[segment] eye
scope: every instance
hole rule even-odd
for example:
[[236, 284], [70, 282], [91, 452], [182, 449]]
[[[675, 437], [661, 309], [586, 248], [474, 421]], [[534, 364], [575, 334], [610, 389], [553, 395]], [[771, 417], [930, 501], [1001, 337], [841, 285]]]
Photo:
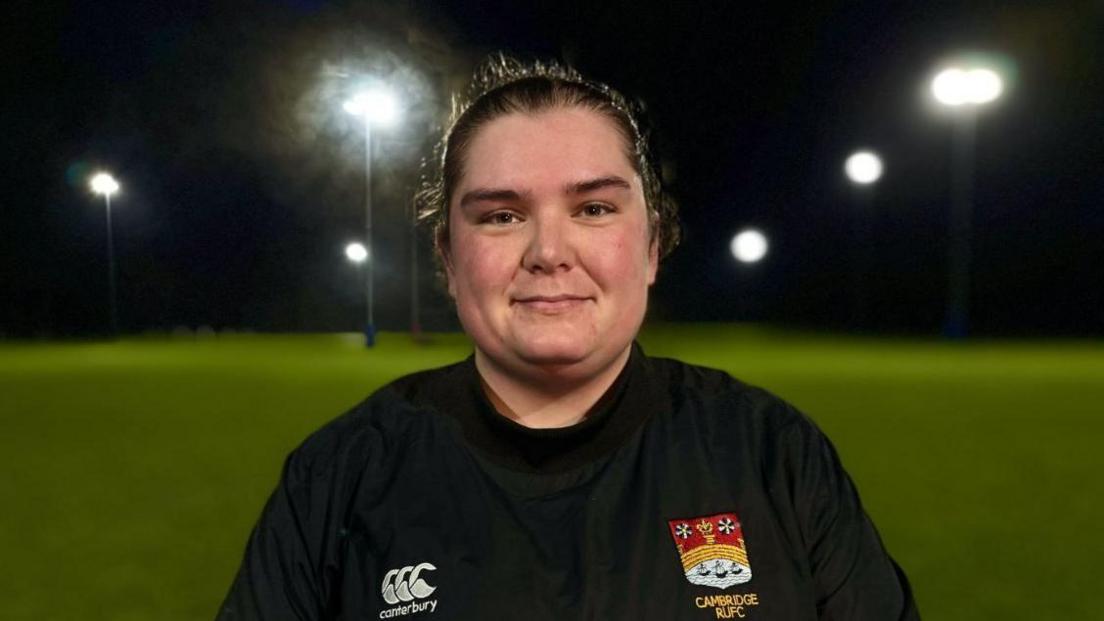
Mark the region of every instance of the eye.
[[482, 218], [481, 222], [492, 225], [503, 226], [514, 224], [522, 221], [519, 215], [510, 211], [496, 211], [486, 215]]
[[580, 209], [579, 214], [580, 215], [587, 218], [599, 218], [608, 214], [614, 213], [618, 210], [612, 206], [604, 203], [591, 202], [586, 204]]

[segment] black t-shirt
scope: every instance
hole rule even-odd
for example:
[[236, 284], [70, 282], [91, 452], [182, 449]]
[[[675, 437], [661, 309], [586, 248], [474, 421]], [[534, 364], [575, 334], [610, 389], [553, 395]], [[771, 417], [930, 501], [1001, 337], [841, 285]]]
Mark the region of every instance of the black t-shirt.
[[288, 457], [281, 478], [249, 540], [242, 565], [218, 619], [626, 619], [701, 620], [710, 619], [917, 619], [918, 615], [905, 576], [887, 554], [831, 444], [808, 419], [781, 400], [717, 371], [647, 356], [635, 345], [628, 364], [610, 389], [579, 424], [562, 429], [530, 430], [497, 414], [484, 396], [473, 360], [401, 378], [311, 436]]

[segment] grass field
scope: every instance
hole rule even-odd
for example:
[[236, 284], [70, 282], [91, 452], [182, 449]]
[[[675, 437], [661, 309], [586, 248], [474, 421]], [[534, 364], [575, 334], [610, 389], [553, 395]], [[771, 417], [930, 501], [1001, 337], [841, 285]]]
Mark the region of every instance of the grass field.
[[[462, 335], [435, 335], [429, 345], [412, 345], [406, 335], [383, 334], [376, 350], [366, 353], [356, 336], [239, 336], [202, 339], [125, 340], [119, 343], [15, 344], [0, 346], [0, 559], [0, 619], [178, 620], [211, 619], [237, 567], [246, 537], [277, 476], [284, 455], [308, 433], [394, 376], [460, 359], [470, 348]], [[719, 367], [781, 395], [811, 414], [834, 440], [890, 550], [909, 573], [925, 619], [1095, 619], [1104, 614], [1099, 595], [1103, 498], [1098, 477], [1104, 469], [1104, 343], [985, 342], [959, 345], [934, 342], [863, 340], [785, 333], [727, 324], [651, 327], [641, 339], [648, 353]]]

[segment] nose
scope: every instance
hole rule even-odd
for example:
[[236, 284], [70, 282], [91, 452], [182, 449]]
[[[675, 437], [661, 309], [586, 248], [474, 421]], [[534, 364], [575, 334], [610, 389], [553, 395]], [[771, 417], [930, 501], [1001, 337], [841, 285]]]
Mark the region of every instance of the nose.
[[522, 267], [532, 273], [553, 273], [557, 271], [567, 271], [573, 266], [575, 259], [574, 247], [570, 234], [570, 223], [565, 218], [553, 217], [533, 217], [529, 242], [522, 258]]

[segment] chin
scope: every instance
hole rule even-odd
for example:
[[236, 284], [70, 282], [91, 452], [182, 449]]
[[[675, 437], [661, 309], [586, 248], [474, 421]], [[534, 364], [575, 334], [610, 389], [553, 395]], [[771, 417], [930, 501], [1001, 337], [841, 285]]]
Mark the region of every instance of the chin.
[[531, 365], [557, 367], [576, 365], [591, 359], [600, 347], [600, 343], [595, 339], [591, 330], [572, 329], [570, 326], [542, 327], [536, 329], [532, 326], [525, 326], [530, 329], [515, 330], [504, 344], [519, 360]]
[[612, 340], [600, 340], [589, 334], [573, 334], [558, 331], [539, 335], [525, 335], [529, 338], [517, 340], [510, 348], [516, 357], [524, 363], [558, 374], [568, 373], [583, 376], [598, 373], [607, 365], [611, 363], [629, 346], [630, 342], [625, 342], [623, 346], [610, 348]]
[[548, 339], [548, 341], [531, 342], [520, 344], [515, 350], [519, 358], [526, 362], [531, 364], [557, 366], [571, 365], [586, 361], [593, 352], [593, 348], [588, 344], [573, 342], [563, 339]]

